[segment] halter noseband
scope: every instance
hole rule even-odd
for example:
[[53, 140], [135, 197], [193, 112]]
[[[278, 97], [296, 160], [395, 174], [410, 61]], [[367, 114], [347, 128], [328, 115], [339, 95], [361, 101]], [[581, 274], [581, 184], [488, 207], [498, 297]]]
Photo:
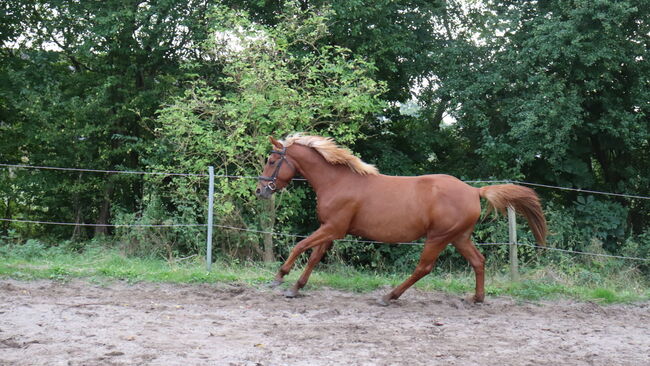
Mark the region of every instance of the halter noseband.
[[259, 176], [257, 180], [264, 181], [270, 181], [267, 185], [268, 189], [274, 192], [277, 188], [276, 185], [277, 177], [282, 166], [285, 161], [289, 164], [291, 164], [286, 158], [286, 146], [281, 151], [273, 150], [270, 154], [277, 154], [281, 156], [280, 160], [278, 161], [274, 171], [270, 177], [264, 176]]

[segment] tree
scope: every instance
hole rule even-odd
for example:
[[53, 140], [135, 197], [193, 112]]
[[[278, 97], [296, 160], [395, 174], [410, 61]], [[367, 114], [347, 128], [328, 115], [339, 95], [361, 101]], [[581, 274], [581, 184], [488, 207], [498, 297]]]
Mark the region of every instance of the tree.
[[[146, 1], [119, 0], [110, 2], [60, 1], [10, 2], [5, 6], [1, 31], [2, 53], [2, 99], [0, 103], [3, 133], [9, 143], [1, 147], [2, 161], [18, 161], [22, 158], [31, 164], [102, 169], [137, 169], [143, 167], [141, 152], [154, 138], [154, 114], [162, 100], [178, 92], [177, 81], [184, 72], [178, 68], [181, 61], [194, 57], [194, 47], [206, 38], [208, 1]], [[35, 174], [18, 172], [18, 179], [28, 180], [22, 187], [32, 187], [29, 197], [41, 203], [33, 215], [66, 221], [109, 223], [113, 205], [135, 208], [142, 191], [142, 180], [126, 176], [98, 176], [86, 174], [41, 173]], [[29, 211], [29, 202], [23, 200], [19, 206]], [[97, 227], [95, 234], [106, 233], [106, 227]]]
[[[645, 1], [575, 1], [487, 2], [487, 12], [493, 14], [483, 28], [482, 41], [487, 51], [476, 69], [453, 80], [453, 103], [459, 106], [455, 114], [458, 121], [456, 128], [471, 142], [470, 153], [475, 150], [475, 171], [480, 176], [522, 179], [558, 185], [600, 190], [646, 194], [650, 191], [650, 182], [645, 174], [647, 169], [640, 157], [647, 156], [650, 131], [648, 98], [650, 91], [647, 81], [649, 73], [649, 23], [650, 6]], [[576, 215], [581, 216], [580, 205], [593, 202], [587, 212], [603, 211], [617, 217], [629, 215], [639, 227], [647, 226], [647, 216], [627, 201], [578, 200]], [[599, 238], [621, 241], [622, 229], [627, 221], [623, 218]], [[565, 203], [576, 200], [576, 193], [560, 195]]]
[[[213, 38], [202, 47], [203, 58], [223, 65], [224, 77], [212, 82], [198, 75], [183, 95], [160, 111], [159, 139], [164, 142], [161, 165], [179, 167], [186, 171], [203, 172], [208, 165], [215, 165], [218, 174], [255, 176], [262, 170], [269, 148], [267, 136], [283, 137], [291, 132], [306, 131], [333, 136], [342, 143], [350, 143], [361, 137], [360, 128], [382, 109], [383, 104], [379, 98], [384, 91], [382, 85], [369, 77], [373, 66], [362, 59], [353, 57], [349, 51], [340, 47], [319, 45], [317, 41], [327, 33], [326, 12], [301, 11], [299, 6], [289, 3], [273, 29], [254, 24], [242, 13], [234, 13], [224, 8], [216, 8], [214, 15]], [[285, 201], [297, 202], [305, 193], [305, 189], [293, 189], [292, 193], [281, 196], [285, 204], [276, 212], [276, 207], [261, 205], [253, 195], [255, 180], [219, 180], [217, 216], [221, 224], [272, 231], [274, 221], [285, 226], [298, 209]], [[179, 193], [174, 199], [175, 207], [200, 207], [204, 192], [191, 190], [186, 181], [175, 180], [170, 188]], [[272, 243], [268, 235], [263, 250], [255, 241], [242, 243], [234, 249], [225, 247], [225, 239], [222, 249], [241, 255], [258, 255], [273, 261]], [[270, 217], [257, 221], [269, 212]]]

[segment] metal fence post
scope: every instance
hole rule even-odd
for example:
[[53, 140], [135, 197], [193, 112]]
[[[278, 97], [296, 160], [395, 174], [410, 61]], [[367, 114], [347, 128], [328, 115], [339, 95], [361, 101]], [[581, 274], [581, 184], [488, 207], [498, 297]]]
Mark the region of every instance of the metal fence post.
[[208, 167], [209, 173], [209, 184], [208, 207], [208, 211], [207, 234], [207, 248], [206, 257], [207, 267], [207, 271], [211, 271], [212, 259], [212, 242], [213, 220], [213, 212], [214, 190], [214, 169], [213, 165]]
[[509, 252], [510, 266], [511, 280], [515, 282], [519, 280], [518, 265], [517, 241], [516, 220], [515, 212], [512, 207], [508, 206], [507, 209], [508, 214], [509, 238]]

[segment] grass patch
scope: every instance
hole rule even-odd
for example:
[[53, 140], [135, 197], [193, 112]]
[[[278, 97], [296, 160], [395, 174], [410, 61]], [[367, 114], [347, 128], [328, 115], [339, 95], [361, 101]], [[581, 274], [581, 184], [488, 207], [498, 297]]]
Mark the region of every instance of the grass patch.
[[603, 302], [608, 303], [613, 303], [618, 301], [619, 297], [617, 294], [612, 291], [608, 289], [601, 288], [597, 288], [592, 291], [592, 297], [597, 299], [601, 299]]
[[[127, 257], [114, 250], [91, 247], [82, 253], [73, 253], [55, 248], [30, 248], [19, 250], [3, 247], [0, 251], [0, 276], [24, 280], [46, 279], [60, 281], [65, 281], [75, 278], [85, 278], [100, 284], [108, 280], [121, 280], [129, 282], [141, 282], [193, 283], [236, 282], [257, 286], [272, 280], [280, 264], [246, 263], [219, 261], [214, 263], [210, 272], [206, 270], [203, 257], [195, 257], [190, 260], [171, 263], [161, 259], [154, 259]], [[647, 301], [650, 297], [650, 289], [645, 278], [640, 274], [617, 270], [610, 273], [594, 272], [588, 267], [566, 268], [551, 264], [535, 269], [522, 269], [521, 281], [512, 283], [506, 271], [495, 267], [486, 269], [486, 291], [488, 296], [511, 296], [517, 299], [534, 301], [546, 299], [569, 298], [606, 304], [639, 301]], [[368, 292], [384, 287], [393, 287], [399, 284], [411, 274], [406, 272], [385, 272], [360, 270], [340, 264], [319, 265], [311, 276], [308, 288], [328, 287], [352, 292]], [[419, 281], [415, 287], [427, 291], [443, 291], [463, 296], [474, 291], [474, 273], [468, 268], [453, 271], [437, 268], [433, 273]], [[297, 266], [286, 278], [287, 286], [295, 282], [303, 269]]]
[[559, 284], [553, 284], [538, 282], [531, 280], [525, 280], [522, 282], [512, 284], [509, 291], [515, 297], [528, 300], [538, 300], [557, 297], [563, 295], [572, 295], [571, 291], [566, 286]]

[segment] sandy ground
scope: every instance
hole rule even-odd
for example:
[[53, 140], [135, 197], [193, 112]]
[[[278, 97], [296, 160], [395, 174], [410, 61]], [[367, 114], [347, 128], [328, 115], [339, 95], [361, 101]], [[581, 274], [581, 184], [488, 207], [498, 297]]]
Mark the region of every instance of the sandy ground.
[[306, 290], [300, 298], [284, 299], [279, 290], [222, 284], [212, 285], [132, 284], [117, 282], [100, 285], [77, 280], [70, 282], [0, 280], [0, 365], [334, 365], [650, 365], [650, 304], [602, 306], [592, 303], [561, 301], [537, 303], [522, 303], [506, 298], [488, 298], [485, 305], [470, 305], [454, 295], [422, 292], [410, 288], [400, 300], [388, 307], [380, 307], [374, 302], [381, 292], [362, 294], [328, 290]]

